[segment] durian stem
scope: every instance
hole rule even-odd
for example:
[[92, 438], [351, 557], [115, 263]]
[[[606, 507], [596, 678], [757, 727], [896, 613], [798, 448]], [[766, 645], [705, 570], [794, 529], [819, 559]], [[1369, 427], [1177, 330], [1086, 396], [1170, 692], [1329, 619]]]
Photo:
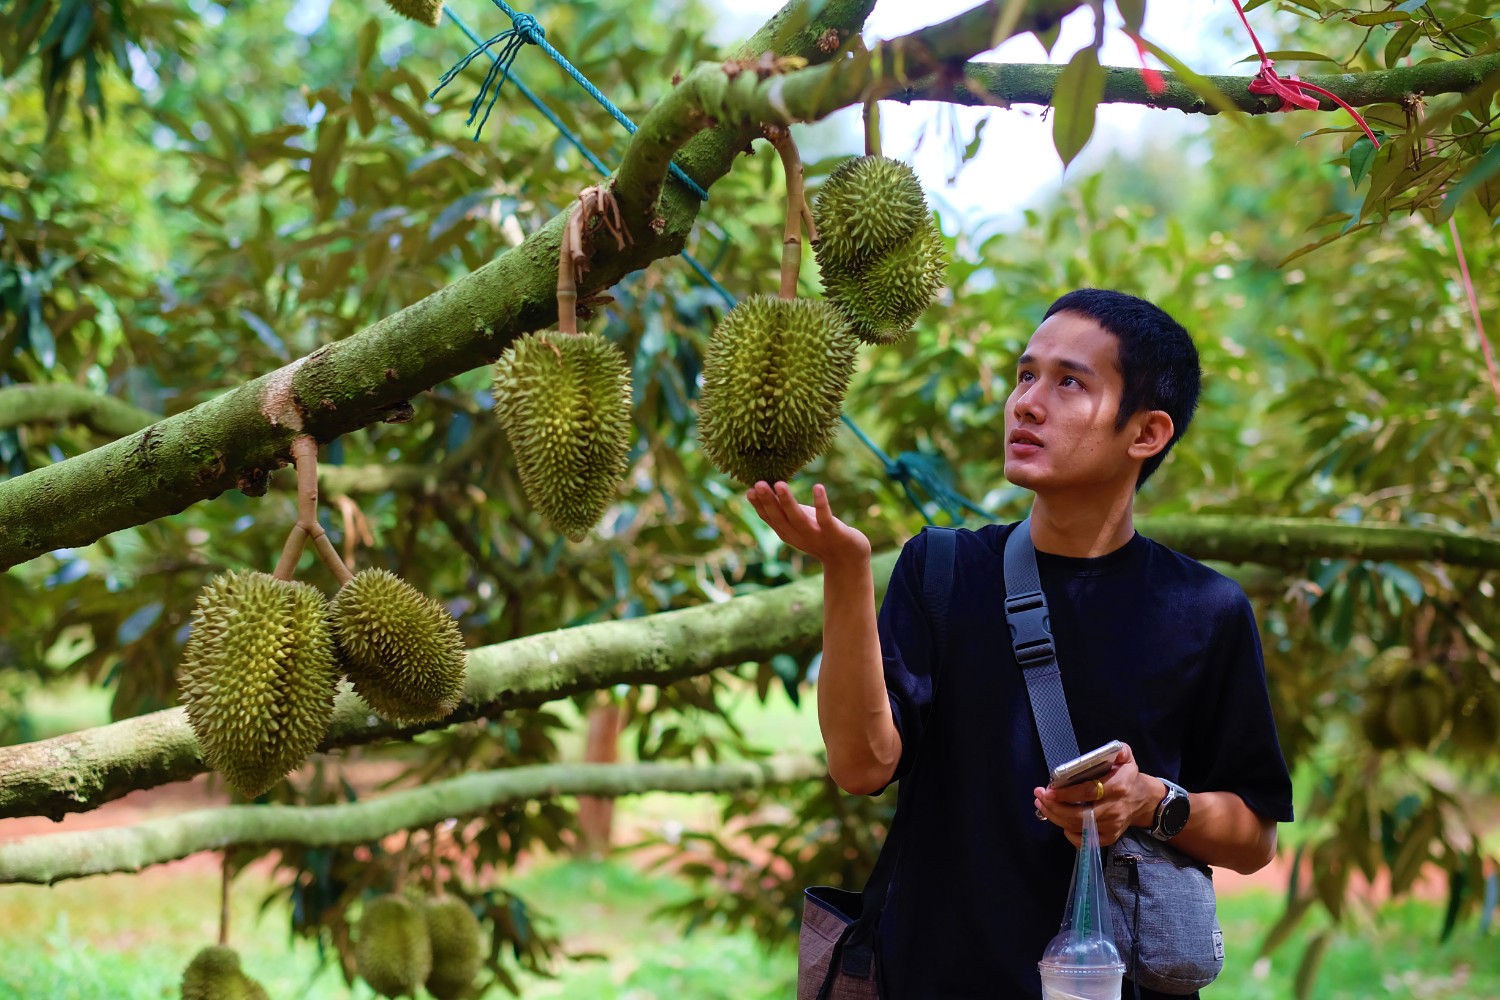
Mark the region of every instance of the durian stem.
[[[298, 521], [288, 542], [288, 551], [299, 530], [304, 537], [297, 544], [298, 556], [306, 538], [311, 538], [318, 556], [341, 586], [352, 579], [353, 575], [337, 552], [318, 520], [317, 510], [318, 498], [317, 457], [318, 445], [316, 439], [309, 435], [301, 435], [293, 440], [292, 450], [297, 473], [298, 491]], [[289, 571], [282, 579], [291, 579]], [[284, 566], [278, 565], [278, 575]], [[286, 550], [282, 562], [286, 563]]]
[[772, 126], [765, 129], [765, 135], [780, 155], [786, 179], [787, 203], [785, 218], [779, 293], [782, 299], [795, 299], [801, 266], [802, 244], [801, 226], [806, 219], [811, 230], [811, 216], [805, 200], [803, 170], [797, 148], [788, 127]]
[[283, 551], [273, 576], [279, 580], [288, 581], [292, 579], [299, 559], [307, 541], [308, 533], [298, 524], [293, 526], [284, 545]]
[[581, 231], [580, 220], [583, 213], [583, 204], [574, 207], [564, 227], [560, 244], [556, 295], [559, 332], [563, 334], [577, 334], [576, 308], [577, 292], [572, 251], [576, 233]]
[[865, 100], [863, 112], [865, 155], [869, 157], [878, 157], [882, 156], [881, 145], [880, 117], [878, 99], [873, 94]]

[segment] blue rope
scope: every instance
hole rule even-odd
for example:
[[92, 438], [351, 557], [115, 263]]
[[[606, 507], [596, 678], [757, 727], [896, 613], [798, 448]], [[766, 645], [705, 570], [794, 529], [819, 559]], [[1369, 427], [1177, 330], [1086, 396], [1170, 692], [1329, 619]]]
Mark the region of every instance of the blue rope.
[[[515, 28], [482, 42], [457, 13], [445, 4], [443, 12], [477, 47], [440, 80], [439, 90], [483, 51], [493, 61], [482, 88], [471, 109], [471, 116], [493, 80], [497, 96], [500, 84], [508, 80], [574, 146], [601, 175], [609, 176], [610, 170], [532, 89], [510, 71], [517, 49], [531, 38], [522, 36], [523, 30], [544, 34], [533, 17], [513, 11], [503, 0], [492, 0], [515, 21]], [[906, 452], [892, 460], [849, 416], [841, 414], [841, 420], [882, 464], [885, 476], [900, 484], [911, 505], [931, 524], [928, 508], [912, 487], [919, 486], [956, 523], [963, 522], [965, 509], [989, 520], [992, 515], [950, 487], [941, 463], [922, 453]], [[637, 127], [542, 38], [537, 43], [597, 99], [631, 133]], [[736, 296], [712, 276], [711, 271], [685, 251], [680, 256], [709, 288], [718, 293], [731, 310], [739, 303]], [[673, 172], [705, 200], [708, 195], [672, 163]], [[495, 42], [510, 39], [499, 57], [488, 50]]]
[[[535, 45], [550, 57], [632, 135], [638, 130], [637, 125], [545, 39], [545, 31], [533, 16], [516, 10], [503, 0], [492, 0], [511, 19], [514, 26], [481, 43], [450, 11], [455, 21], [475, 43], [476, 47], [446, 73], [429, 96], [434, 97], [481, 53], [488, 53], [495, 60], [483, 81], [479, 92], [471, 106], [470, 116], [466, 124], [472, 124], [482, 101], [489, 95], [484, 117], [474, 133], [477, 141], [505, 79], [515, 80], [510, 70], [521, 47], [528, 43]], [[708, 193], [672, 161], [668, 166], [670, 173], [702, 201], [708, 201]], [[488, 50], [500, 41], [505, 43], [497, 60]]]

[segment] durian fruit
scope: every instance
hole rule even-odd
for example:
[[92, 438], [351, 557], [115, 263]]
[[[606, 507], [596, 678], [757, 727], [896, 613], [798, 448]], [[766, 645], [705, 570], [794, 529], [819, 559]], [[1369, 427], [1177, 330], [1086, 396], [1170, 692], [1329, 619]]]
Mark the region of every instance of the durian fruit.
[[848, 319], [854, 334], [867, 344], [893, 344], [904, 338], [944, 285], [948, 261], [945, 244], [940, 229], [929, 217], [903, 242], [857, 271], [835, 272], [824, 269], [823, 277], [827, 299]]
[[377, 993], [387, 997], [414, 996], [432, 971], [432, 954], [427, 927], [420, 910], [402, 895], [388, 894], [374, 899], [367, 903], [356, 928], [355, 953], [357, 971]]
[[222, 774], [234, 789], [249, 799], [260, 795], [308, 757], [328, 731], [339, 673], [328, 618], [328, 604], [321, 592], [307, 584], [280, 580], [262, 572], [232, 571], [214, 578], [199, 597], [179, 677], [182, 700], [206, 763]]
[[388, 6], [399, 15], [419, 23], [434, 27], [440, 25], [443, 6], [443, 0], [386, 0]]
[[1390, 689], [1386, 723], [1402, 747], [1425, 748], [1441, 735], [1449, 717], [1453, 696], [1451, 684], [1436, 666], [1414, 664], [1403, 670]]
[[620, 349], [598, 334], [547, 333], [526, 335], [511, 346], [498, 361], [494, 385], [495, 411], [515, 452], [522, 487], [531, 503], [561, 532], [578, 541], [596, 524], [618, 493], [618, 484], [624, 475], [632, 425], [629, 365]]
[[813, 248], [826, 282], [831, 275], [848, 276], [910, 239], [930, 216], [921, 183], [910, 166], [902, 162], [880, 156], [868, 156], [844, 162], [827, 177], [814, 201], [813, 215], [819, 238]]
[[1500, 689], [1485, 671], [1475, 665], [1466, 673], [1465, 684], [1455, 700], [1450, 739], [1455, 749], [1461, 754], [1478, 758], [1490, 757], [1500, 754]]
[[184, 971], [181, 986], [182, 1000], [269, 1000], [263, 986], [242, 972], [239, 955], [232, 949], [218, 944], [204, 948], [196, 954]]
[[431, 947], [432, 970], [426, 981], [427, 990], [438, 1000], [453, 1000], [466, 992], [475, 980], [483, 963], [483, 934], [481, 925], [466, 902], [454, 895], [426, 901], [422, 910]]
[[786, 480], [827, 447], [833, 438], [854, 367], [857, 343], [838, 311], [822, 300], [749, 296], [722, 318], [711, 336], [704, 361], [698, 432], [706, 455], [715, 466], [743, 484]]
[[439, 604], [387, 570], [375, 568], [360, 571], [340, 589], [332, 604], [332, 623], [341, 662], [357, 693], [382, 717], [399, 722], [435, 721], [451, 714], [463, 694], [466, 660], [462, 635], [453, 617]]

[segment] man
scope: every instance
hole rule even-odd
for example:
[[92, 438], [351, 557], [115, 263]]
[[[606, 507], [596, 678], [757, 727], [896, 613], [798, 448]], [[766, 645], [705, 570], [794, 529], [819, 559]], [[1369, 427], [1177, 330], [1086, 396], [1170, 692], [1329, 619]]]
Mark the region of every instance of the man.
[[1153, 304], [1118, 292], [1085, 288], [1052, 304], [1019, 360], [1005, 419], [1005, 475], [1035, 493], [1030, 525], [1070, 713], [1082, 751], [1116, 738], [1126, 744], [1102, 784], [1048, 790], [1046, 765], [1003, 616], [1005, 541], [1014, 524], [958, 533], [947, 645], [939, 662], [922, 596], [925, 537], [919, 534], [903, 548], [877, 620], [867, 537], [833, 515], [824, 487], [814, 486], [813, 506], [799, 505], [785, 483], [756, 483], [747, 496], [784, 541], [821, 561], [825, 571], [824, 653], [818, 684], [818, 714], [832, 777], [850, 794], [873, 794], [901, 778], [912, 818], [880, 926], [890, 998], [1040, 997], [1037, 961], [1061, 922], [1085, 805], [1093, 805], [1102, 845], [1110, 845], [1130, 826], [1166, 834], [1181, 821], [1159, 822], [1170, 781], [1187, 790], [1188, 816], [1170, 843], [1201, 862], [1248, 873], [1265, 866], [1275, 855], [1276, 823], [1292, 820], [1290, 781], [1271, 715], [1256, 624], [1248, 601], [1236, 583], [1134, 531], [1133, 497], [1188, 426], [1200, 391], [1199, 357], [1186, 330]]

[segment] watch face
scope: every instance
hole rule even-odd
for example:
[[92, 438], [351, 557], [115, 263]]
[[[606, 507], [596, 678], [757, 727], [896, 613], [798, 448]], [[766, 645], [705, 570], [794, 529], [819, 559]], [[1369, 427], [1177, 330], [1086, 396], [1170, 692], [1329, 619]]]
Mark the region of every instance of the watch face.
[[1172, 837], [1180, 833], [1187, 824], [1190, 808], [1188, 797], [1179, 794], [1166, 804], [1163, 810], [1160, 823], [1162, 833], [1168, 837]]

